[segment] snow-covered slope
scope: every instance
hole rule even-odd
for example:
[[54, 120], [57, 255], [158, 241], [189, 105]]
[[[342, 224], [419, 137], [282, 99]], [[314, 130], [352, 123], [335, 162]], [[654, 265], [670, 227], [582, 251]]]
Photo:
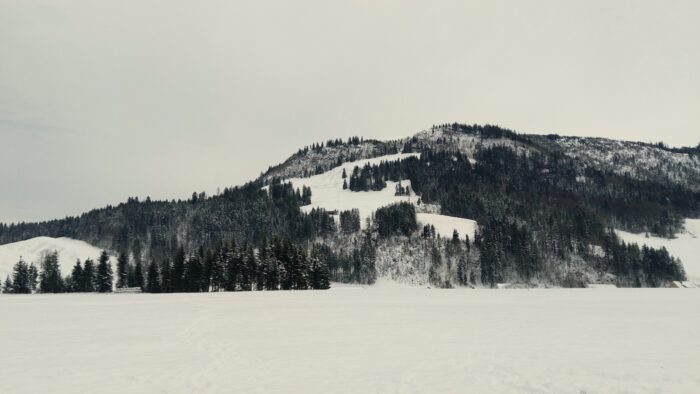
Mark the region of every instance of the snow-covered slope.
[[417, 213], [417, 220], [420, 225], [430, 224], [434, 226], [437, 232], [440, 236], [450, 238], [453, 234], [453, 230], [457, 230], [461, 239], [467, 234], [472, 240], [477, 226], [476, 221], [473, 220], [431, 213]]
[[[395, 189], [397, 182], [387, 181], [387, 187], [380, 191], [373, 191], [355, 192], [342, 188], [343, 182], [342, 174], [344, 169], [348, 177], [352, 174], [353, 169], [356, 165], [361, 168], [367, 164], [371, 165], [386, 162], [401, 160], [411, 157], [419, 157], [417, 153], [408, 153], [381, 156], [375, 158], [355, 161], [345, 163], [321, 174], [305, 178], [293, 178], [289, 179], [296, 189], [306, 185], [312, 189], [311, 204], [301, 208], [306, 212], [316, 207], [323, 208], [329, 211], [337, 210], [341, 211], [355, 208], [359, 210], [362, 221], [361, 225], [365, 226], [366, 218], [370, 217], [378, 208], [398, 202], [407, 201], [416, 204], [419, 198], [412, 190], [409, 196], [395, 196]], [[443, 237], [451, 237], [454, 229], [457, 229], [461, 237], [467, 234], [472, 238], [476, 225], [476, 221], [431, 213], [417, 213], [417, 220], [421, 225], [432, 224]], [[410, 185], [410, 180], [405, 180], [400, 183], [405, 187]]]
[[88, 258], [96, 260], [100, 257], [101, 250], [83, 241], [67, 238], [36, 237], [28, 240], [2, 245], [0, 245], [0, 278], [4, 279], [6, 275], [11, 274], [13, 266], [17, 263], [20, 257], [28, 263], [35, 263], [38, 268], [43, 254], [49, 252], [58, 251], [59, 255], [59, 262], [62, 274], [65, 276], [71, 272], [71, 270], [77, 259], [83, 261]]
[[[316, 207], [323, 208], [330, 211], [335, 210], [341, 211], [355, 208], [359, 209], [364, 227], [364, 219], [368, 217], [379, 208], [396, 202], [405, 201], [416, 202], [418, 198], [413, 192], [410, 196], [395, 196], [395, 182], [388, 181], [385, 189], [378, 191], [355, 192], [342, 188], [343, 182], [342, 174], [344, 169], [349, 178], [353, 170], [356, 165], [361, 168], [367, 164], [371, 165], [391, 161], [401, 160], [419, 155], [414, 153], [400, 154], [388, 155], [345, 163], [321, 174], [305, 178], [293, 178], [289, 179], [296, 189], [306, 185], [312, 189], [311, 204], [301, 208], [306, 212]], [[411, 181], [403, 181], [402, 186], [409, 186]]]
[[644, 234], [635, 234], [617, 230], [616, 233], [621, 239], [628, 243], [635, 243], [639, 245], [646, 245], [650, 247], [657, 248], [665, 247], [672, 256], [680, 258], [685, 269], [688, 280], [700, 285], [700, 219], [685, 219], [685, 231], [676, 235], [676, 238], [670, 239], [650, 236], [648, 237]]

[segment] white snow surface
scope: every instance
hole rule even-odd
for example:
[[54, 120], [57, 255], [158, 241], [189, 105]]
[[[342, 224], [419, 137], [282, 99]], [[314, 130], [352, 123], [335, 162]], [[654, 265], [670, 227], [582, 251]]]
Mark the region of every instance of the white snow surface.
[[[345, 163], [321, 174], [303, 178], [291, 178], [284, 181], [291, 181], [295, 188], [300, 188], [304, 186], [310, 187], [312, 192], [310, 205], [302, 207], [303, 211], [308, 212], [317, 207], [331, 211], [336, 210], [341, 211], [355, 208], [359, 209], [361, 218], [364, 226], [364, 219], [370, 216], [377, 208], [397, 202], [406, 201], [416, 202], [418, 197], [413, 193], [409, 196], [395, 196], [395, 190], [396, 182], [387, 181], [387, 187], [380, 191], [355, 192], [342, 188], [343, 182], [342, 173], [345, 168], [348, 183], [355, 166], [362, 167], [368, 164], [372, 165], [379, 164], [383, 161], [390, 162], [404, 159], [410, 157], [419, 157], [418, 153], [401, 153]], [[401, 182], [403, 186], [410, 186], [410, 181], [406, 180]]]
[[[395, 189], [397, 182], [387, 181], [387, 187], [379, 191], [355, 192], [342, 188], [343, 182], [342, 173], [345, 168], [348, 182], [355, 166], [362, 167], [369, 163], [371, 165], [401, 160], [411, 157], [419, 157], [418, 153], [402, 153], [344, 163], [341, 165], [321, 174], [305, 178], [293, 178], [285, 180], [292, 182], [295, 188], [310, 187], [312, 192], [311, 199], [311, 204], [302, 207], [303, 211], [308, 212], [315, 208], [323, 208], [329, 211], [337, 210], [342, 211], [356, 208], [360, 211], [361, 225], [365, 226], [365, 219], [371, 216], [378, 208], [398, 202], [405, 201], [416, 204], [419, 197], [411, 191], [410, 196], [395, 196]], [[443, 237], [451, 237], [454, 229], [457, 229], [462, 239], [466, 233], [472, 238], [474, 233], [476, 223], [472, 220], [430, 213], [417, 213], [417, 220], [421, 225], [432, 224]], [[405, 187], [411, 185], [410, 180], [402, 180], [401, 184]]]
[[43, 237], [36, 237], [31, 239], [3, 245], [0, 245], [0, 278], [4, 281], [7, 275], [11, 275], [13, 267], [19, 260], [20, 256], [26, 263], [35, 263], [39, 269], [41, 260], [44, 253], [58, 251], [59, 255], [59, 263], [63, 277], [70, 274], [71, 270], [77, 259], [79, 259], [84, 262], [88, 257], [96, 261], [102, 253], [100, 249], [82, 241], [64, 237], [59, 238]]
[[441, 237], [451, 238], [455, 229], [459, 232], [460, 239], [464, 239], [467, 234], [472, 242], [474, 238], [474, 233], [477, 227], [477, 223], [473, 220], [443, 215], [428, 213], [418, 213], [416, 214], [419, 225], [432, 224]]
[[700, 308], [700, 289], [652, 289], [432, 290], [388, 285], [376, 287], [344, 287], [323, 291], [298, 291], [174, 294], [128, 294], [0, 295], [0, 381], [7, 393], [72, 392], [126, 393], [505, 393], [700, 393]]
[[650, 236], [647, 238], [645, 233], [637, 234], [616, 230], [617, 235], [624, 241], [628, 243], [635, 243], [639, 245], [646, 245], [650, 247], [657, 248], [665, 247], [672, 256], [680, 258], [686, 272], [688, 280], [700, 286], [700, 219], [685, 219], [685, 231], [678, 234], [672, 239]]

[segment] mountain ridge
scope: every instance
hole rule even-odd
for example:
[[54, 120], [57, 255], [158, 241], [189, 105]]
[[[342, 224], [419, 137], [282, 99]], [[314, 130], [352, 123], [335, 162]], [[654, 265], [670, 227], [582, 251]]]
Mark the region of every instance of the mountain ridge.
[[[0, 224], [0, 245], [38, 236], [71, 237], [117, 253], [130, 255], [132, 261], [169, 260], [182, 247], [191, 256], [209, 250], [214, 256], [222, 244], [259, 245], [269, 239], [285, 239], [328, 264], [333, 281], [372, 283], [378, 275], [442, 287], [493, 284], [505, 281], [533, 284], [580, 285], [587, 282], [615, 283], [625, 286], [658, 286], [684, 277], [681, 264], [666, 252], [632, 247], [619, 240], [612, 229], [655, 234], [669, 237], [682, 230], [685, 218], [700, 217], [700, 155], [696, 148], [670, 148], [659, 145], [590, 138], [521, 134], [492, 125], [461, 125], [456, 123], [437, 126], [403, 139], [381, 141], [354, 137], [345, 142], [338, 139], [305, 147], [252, 182], [229, 188], [214, 196], [195, 193], [189, 200], [161, 201], [130, 199], [125, 203], [89, 211], [80, 216], [35, 223]], [[443, 223], [457, 223], [460, 219], [474, 222], [451, 235]], [[355, 212], [361, 197], [371, 203], [362, 214]], [[322, 190], [332, 190], [330, 197], [323, 197]]]

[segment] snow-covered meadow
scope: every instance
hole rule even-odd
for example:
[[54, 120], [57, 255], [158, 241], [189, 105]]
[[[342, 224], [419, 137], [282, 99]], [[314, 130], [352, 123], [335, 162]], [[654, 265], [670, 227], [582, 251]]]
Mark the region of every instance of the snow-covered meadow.
[[130, 294], [0, 295], [0, 381], [4, 392], [22, 393], [53, 392], [149, 393], [154, 392], [333, 393], [479, 393], [490, 392], [583, 393], [700, 393], [700, 292], [696, 289], [639, 289], [443, 290], [390, 286], [382, 281], [374, 287], [338, 286], [326, 291], [211, 293], [187, 294]]

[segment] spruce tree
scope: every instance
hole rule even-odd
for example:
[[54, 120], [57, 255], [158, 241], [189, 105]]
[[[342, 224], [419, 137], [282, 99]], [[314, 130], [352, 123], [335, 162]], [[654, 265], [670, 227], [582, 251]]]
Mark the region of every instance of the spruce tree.
[[69, 291], [74, 292], [79, 292], [84, 291], [82, 287], [83, 279], [83, 270], [80, 259], [78, 259], [72, 270], [71, 274], [70, 287]]
[[12, 293], [14, 288], [12, 281], [9, 274], [8, 274], [5, 280], [3, 289], [3, 293]]
[[107, 252], [103, 250], [98, 263], [96, 276], [97, 280], [97, 291], [103, 293], [112, 292], [113, 282], [113, 273], [111, 265]]
[[38, 284], [39, 273], [37, 268], [34, 263], [31, 263], [28, 270], [29, 272], [30, 288], [32, 292], [36, 290], [37, 290]]
[[58, 256], [58, 252], [54, 251], [47, 254], [44, 257], [41, 264], [40, 282], [39, 284], [41, 292], [46, 293], [59, 293], [64, 291], [63, 284], [63, 279], [60, 270]]
[[181, 291], [192, 292], [197, 292], [202, 291], [202, 279], [203, 267], [201, 261], [200, 255], [194, 255], [189, 258], [186, 263], [185, 269], [184, 280], [184, 287]]
[[173, 260], [173, 262], [170, 279], [171, 285], [171, 291], [176, 292], [180, 292], [187, 291], [187, 287], [184, 280], [185, 274], [185, 255], [184, 248], [180, 245]]
[[27, 294], [31, 293], [31, 282], [28, 264], [21, 259], [16, 263], [13, 269], [12, 286], [12, 293], [17, 294]]
[[130, 285], [128, 282], [128, 274], [127, 270], [128, 260], [127, 253], [121, 252], [117, 259], [117, 278], [116, 287], [119, 288], [129, 287]]
[[97, 287], [97, 272], [96, 267], [92, 259], [87, 258], [84, 264], [82, 279], [80, 282], [80, 287], [82, 292], [95, 292]]
[[137, 261], [135, 264], [134, 269], [133, 282], [132, 286], [137, 287], [143, 289], [144, 285], [144, 278], [141, 261]]
[[155, 260], [152, 260], [148, 267], [146, 283], [146, 291], [150, 293], [161, 293], [161, 287], [158, 272], [158, 266]]
[[226, 291], [235, 291], [237, 287], [239, 280], [240, 267], [238, 255], [235, 242], [232, 242], [231, 247], [225, 254], [224, 267], [225, 271], [224, 276], [225, 278], [224, 287]]
[[172, 265], [169, 259], [166, 258], [162, 263], [160, 267], [160, 278], [161, 276], [160, 285], [160, 291], [166, 293], [173, 292], [172, 275]]
[[310, 282], [311, 288], [316, 289], [330, 289], [330, 276], [328, 266], [325, 261], [322, 260], [315, 256], [310, 259]]

